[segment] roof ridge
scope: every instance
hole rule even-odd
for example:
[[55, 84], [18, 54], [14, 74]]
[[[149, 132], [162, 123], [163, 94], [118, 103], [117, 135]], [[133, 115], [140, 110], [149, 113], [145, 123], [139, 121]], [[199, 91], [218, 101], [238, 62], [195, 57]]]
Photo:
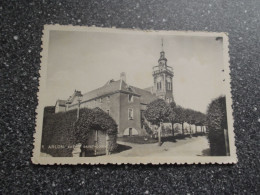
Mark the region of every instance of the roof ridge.
[[89, 93], [100, 90], [100, 89], [110, 86], [110, 84], [113, 84], [121, 80], [117, 80], [113, 82], [108, 84], [107, 82], [105, 85], [104, 85], [95, 89], [89, 91], [83, 94], [83, 96]]

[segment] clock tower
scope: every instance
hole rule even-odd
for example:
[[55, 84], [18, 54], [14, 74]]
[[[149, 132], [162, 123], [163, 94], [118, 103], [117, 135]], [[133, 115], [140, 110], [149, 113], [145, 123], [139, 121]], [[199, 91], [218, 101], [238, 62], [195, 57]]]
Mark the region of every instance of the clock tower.
[[163, 39], [162, 41], [162, 50], [160, 53], [160, 57], [158, 61], [158, 65], [153, 67], [154, 89], [153, 91], [156, 95], [158, 97], [165, 100], [165, 101], [169, 103], [173, 101], [173, 97], [172, 80], [174, 74], [173, 73], [173, 68], [167, 65], [167, 60], [165, 57], [165, 53], [163, 49]]

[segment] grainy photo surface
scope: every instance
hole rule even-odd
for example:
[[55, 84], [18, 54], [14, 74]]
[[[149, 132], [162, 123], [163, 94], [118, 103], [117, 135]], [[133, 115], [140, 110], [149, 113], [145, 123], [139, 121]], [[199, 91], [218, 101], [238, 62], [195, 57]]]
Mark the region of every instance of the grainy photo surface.
[[32, 159], [35, 164], [120, 164], [124, 163], [137, 164], [162, 164], [225, 163], [237, 163], [234, 141], [230, 88], [228, 46], [228, 36], [224, 33], [128, 30], [100, 28], [51, 25], [46, 25], [43, 32], [43, 45], [40, 83], [38, 96], [39, 100], [34, 153]]

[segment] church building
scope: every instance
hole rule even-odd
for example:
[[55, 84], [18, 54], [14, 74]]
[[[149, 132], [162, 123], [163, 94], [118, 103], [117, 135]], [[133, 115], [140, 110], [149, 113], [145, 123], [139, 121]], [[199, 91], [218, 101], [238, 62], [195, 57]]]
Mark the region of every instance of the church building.
[[143, 113], [146, 109], [146, 106], [151, 102], [159, 98], [163, 99], [169, 103], [173, 101], [173, 89], [172, 80], [174, 75], [172, 67], [168, 66], [164, 51], [160, 51], [160, 57], [157, 65], [153, 67], [153, 72], [152, 76], [154, 81], [153, 86], [143, 89], [129, 85], [126, 80], [126, 73], [121, 73], [119, 80], [110, 80], [104, 85], [96, 89], [83, 94], [79, 91], [75, 91], [67, 100], [56, 100], [55, 113], [60, 112], [65, 112], [69, 110], [87, 107], [88, 108], [93, 108], [98, 107], [106, 112], [115, 120], [118, 125], [118, 136], [129, 135], [145, 135], [146, 131], [142, 123]]

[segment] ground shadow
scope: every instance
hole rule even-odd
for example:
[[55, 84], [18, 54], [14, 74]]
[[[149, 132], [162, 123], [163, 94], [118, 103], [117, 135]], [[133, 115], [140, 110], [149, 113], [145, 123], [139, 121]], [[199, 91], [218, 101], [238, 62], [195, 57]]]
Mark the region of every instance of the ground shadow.
[[119, 153], [120, 153], [124, 151], [132, 149], [132, 147], [126, 145], [118, 144], [116, 149], [112, 152], [112, 154]]
[[207, 134], [203, 132], [202, 132], [195, 132], [197, 133], [193, 133], [192, 136], [194, 137], [203, 136]]
[[123, 142], [127, 142], [137, 144], [147, 144], [156, 143], [159, 141], [155, 138], [153, 138], [149, 136], [125, 136], [121, 137], [118, 137], [117, 140]]
[[210, 148], [202, 150], [202, 154], [200, 155], [196, 155], [199, 156], [211, 156], [210, 152]]
[[177, 140], [182, 140], [188, 138], [186, 137], [190, 137], [190, 135], [188, 134], [182, 135], [184, 134], [180, 134], [176, 135], [173, 137], [174, 136], [162, 137], [162, 143], [167, 142], [177, 142]]

